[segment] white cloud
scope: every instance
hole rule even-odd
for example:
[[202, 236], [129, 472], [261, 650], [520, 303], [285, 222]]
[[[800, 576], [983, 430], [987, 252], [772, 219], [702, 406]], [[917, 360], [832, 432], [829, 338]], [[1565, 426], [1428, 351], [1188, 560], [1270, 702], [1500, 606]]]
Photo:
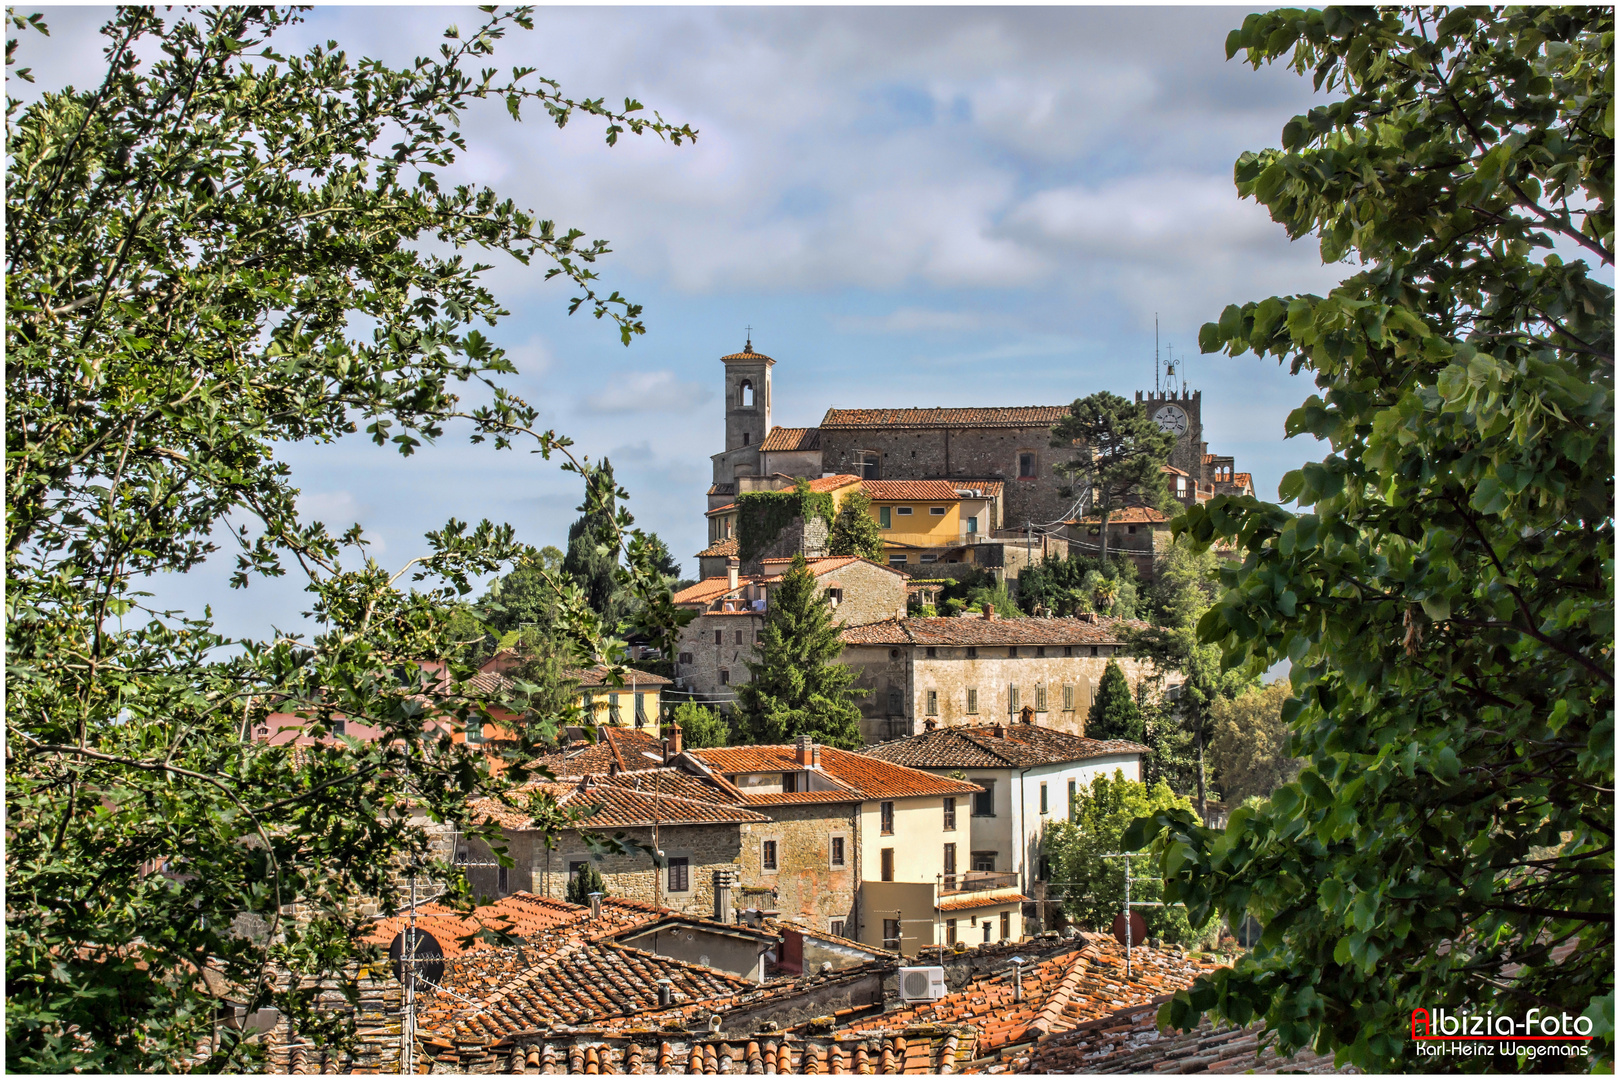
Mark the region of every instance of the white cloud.
[[613, 380], [599, 393], [586, 397], [581, 404], [582, 411], [591, 414], [672, 413], [684, 412], [710, 399], [713, 395], [711, 389], [696, 383], [680, 381], [673, 371], [660, 371], [631, 373]]
[[964, 310], [959, 311], [937, 310], [914, 307], [903, 307], [881, 316], [841, 316], [835, 321], [838, 328], [846, 331], [894, 334], [927, 333], [950, 333], [979, 329], [996, 320], [980, 312]]

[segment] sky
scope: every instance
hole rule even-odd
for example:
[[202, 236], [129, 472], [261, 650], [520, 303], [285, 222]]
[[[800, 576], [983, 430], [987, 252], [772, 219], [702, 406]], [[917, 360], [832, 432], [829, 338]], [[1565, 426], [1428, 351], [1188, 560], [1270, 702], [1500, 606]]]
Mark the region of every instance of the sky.
[[[1289, 292], [1324, 292], [1352, 268], [1322, 265], [1313, 239], [1292, 243], [1261, 207], [1237, 198], [1231, 168], [1241, 152], [1275, 146], [1284, 123], [1316, 102], [1306, 77], [1225, 60], [1224, 39], [1250, 9], [1207, 7], [872, 8], [824, 7], [539, 8], [533, 32], [515, 31], [498, 47], [497, 66], [532, 65], [574, 97], [633, 98], [700, 133], [691, 146], [627, 136], [612, 148], [584, 117], [559, 130], [536, 115], [516, 124], [496, 105], [467, 117], [468, 152], [445, 176], [482, 182], [543, 216], [610, 241], [613, 252], [597, 264], [604, 285], [643, 305], [648, 332], [625, 348], [610, 323], [567, 313], [568, 288], [499, 255], [487, 279], [511, 315], [487, 333], [521, 369], [507, 384], [593, 459], [610, 458], [638, 523], [662, 535], [691, 576], [705, 539], [705, 494], [723, 437], [722, 356], [751, 343], [774, 359], [774, 423], [814, 426], [827, 408], [1062, 404], [1102, 389], [1126, 395], [1153, 387], [1155, 330], [1202, 401], [1209, 450], [1233, 456], [1269, 500], [1284, 472], [1324, 452], [1311, 440], [1283, 440], [1284, 417], [1315, 389], [1268, 360], [1197, 355], [1196, 330], [1227, 305]], [[507, 521], [532, 543], [562, 545], [581, 496], [579, 479], [529, 453], [473, 446], [456, 429], [408, 460], [354, 436], [334, 444], [278, 447], [301, 489], [300, 511], [337, 531], [358, 521], [384, 565], [399, 566], [425, 550], [422, 534], [450, 519]], [[322, 6], [279, 41], [282, 51], [331, 38], [349, 52], [401, 64], [436, 50], [446, 25], [475, 26], [475, 9]], [[227, 634], [303, 628], [304, 595], [290, 578], [229, 591], [226, 552], [202, 570], [153, 583], [158, 601], [195, 610], [208, 603]], [[102, 8], [44, 8], [50, 38], [25, 35], [18, 63], [33, 67], [38, 90], [100, 83]]]

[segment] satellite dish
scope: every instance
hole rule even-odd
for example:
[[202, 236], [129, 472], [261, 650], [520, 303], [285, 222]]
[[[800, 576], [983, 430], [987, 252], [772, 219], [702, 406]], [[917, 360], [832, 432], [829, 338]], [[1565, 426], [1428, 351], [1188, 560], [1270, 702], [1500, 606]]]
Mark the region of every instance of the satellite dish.
[[408, 929], [396, 935], [388, 949], [393, 973], [397, 979], [404, 983], [405, 958], [408, 943], [406, 938], [414, 933], [414, 961], [416, 972], [420, 979], [436, 984], [443, 982], [445, 967], [443, 950], [439, 942], [429, 933], [420, 929]]
[[[1130, 923], [1131, 943], [1133, 946], [1147, 945], [1147, 927], [1144, 917], [1133, 911], [1130, 915]], [[1113, 925], [1113, 936], [1121, 945], [1125, 944], [1125, 917], [1123, 913], [1116, 916]]]

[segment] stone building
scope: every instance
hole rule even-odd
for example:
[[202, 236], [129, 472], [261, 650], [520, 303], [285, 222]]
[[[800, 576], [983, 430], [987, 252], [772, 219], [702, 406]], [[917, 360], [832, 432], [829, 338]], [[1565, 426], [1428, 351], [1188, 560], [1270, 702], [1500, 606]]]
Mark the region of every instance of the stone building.
[[[1143, 678], [1156, 678], [1151, 663], [1124, 655], [1123, 631], [1129, 623], [1094, 615], [1077, 618], [996, 618], [993, 612], [983, 617], [900, 618], [845, 629], [842, 662], [860, 670], [856, 686], [863, 690], [863, 733], [869, 743], [919, 734], [928, 719], [943, 727], [1017, 721], [1025, 707], [1032, 709], [1035, 724], [1083, 736], [1085, 718], [1106, 665], [1112, 659], [1120, 665], [1133, 689]], [[1177, 674], [1166, 677], [1166, 689], [1183, 681]]]
[[[791, 558], [762, 559], [760, 573], [744, 575], [731, 568], [727, 576], [706, 579], [674, 595], [675, 604], [700, 614], [679, 633], [675, 669], [678, 691], [673, 695], [724, 708], [734, 701], [734, 687], [750, 678], [747, 662], [756, 659], [753, 646], [763, 631], [771, 595], [789, 568]], [[903, 616], [906, 609], [906, 576], [903, 571], [858, 558], [845, 556], [808, 559], [819, 592], [832, 601], [835, 620], [847, 626]]]

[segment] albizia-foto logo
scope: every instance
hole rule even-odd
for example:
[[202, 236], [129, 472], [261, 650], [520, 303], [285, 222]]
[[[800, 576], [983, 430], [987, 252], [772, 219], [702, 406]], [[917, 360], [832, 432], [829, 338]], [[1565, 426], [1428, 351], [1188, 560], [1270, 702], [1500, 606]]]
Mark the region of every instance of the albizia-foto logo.
[[1587, 1056], [1594, 1023], [1589, 1017], [1531, 1009], [1521, 1017], [1483, 1012], [1420, 1008], [1412, 1010], [1410, 1032], [1420, 1056], [1480, 1056], [1485, 1055], [1540, 1056]]

